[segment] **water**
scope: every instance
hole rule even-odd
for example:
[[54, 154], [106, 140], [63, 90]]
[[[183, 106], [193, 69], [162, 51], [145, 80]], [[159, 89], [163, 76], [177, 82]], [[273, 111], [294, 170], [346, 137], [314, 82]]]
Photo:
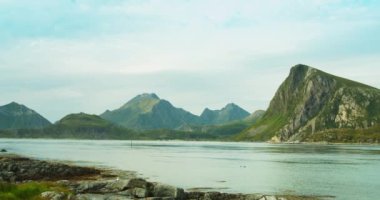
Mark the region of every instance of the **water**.
[[5, 148], [10, 152], [42, 159], [48, 159], [70, 161], [82, 165], [92, 165], [132, 171], [136, 171], [151, 181], [159, 181], [187, 189], [194, 188], [211, 187], [218, 191], [229, 192], [278, 194], [317, 195], [327, 195], [336, 196], [336, 199], [378, 199], [380, 195], [380, 146], [360, 145], [296, 145], [286, 144], [276, 145], [260, 143], [236, 143], [202, 142], [162, 141], [133, 141], [133, 147], [129, 141], [99, 141], [77, 140], [42, 140], [0, 139], [0, 148]]

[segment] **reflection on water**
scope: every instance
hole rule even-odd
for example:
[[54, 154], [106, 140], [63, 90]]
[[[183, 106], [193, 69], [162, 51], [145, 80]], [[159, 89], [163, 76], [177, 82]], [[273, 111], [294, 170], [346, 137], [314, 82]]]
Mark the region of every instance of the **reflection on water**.
[[103, 141], [71, 140], [24, 140], [0, 139], [0, 148], [5, 148], [12, 152], [44, 159], [66, 160], [83, 165], [105, 166], [120, 169], [136, 171], [153, 181], [159, 181], [189, 189], [193, 188], [207, 188], [226, 192], [263, 193], [271, 194], [280, 193], [288, 193], [310, 195], [335, 196], [339, 199], [377, 199], [380, 195], [380, 172], [380, 146], [358, 145], [324, 145], [284, 144], [278, 145], [258, 143], [230, 143], [208, 142], [150, 141], [133, 141], [131, 146], [131, 141]]

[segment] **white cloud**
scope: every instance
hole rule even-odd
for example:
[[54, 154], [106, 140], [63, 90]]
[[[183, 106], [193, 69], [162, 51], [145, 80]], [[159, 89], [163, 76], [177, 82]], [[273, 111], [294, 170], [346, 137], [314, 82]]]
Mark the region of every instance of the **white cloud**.
[[338, 0], [325, 1], [319, 0], [304, 1], [294, 0], [283, 1], [277, 0], [261, 1], [200, 1], [156, 1], [81, 1], [63, 3], [38, 1], [26, 2], [21, 8], [15, 1], [0, 1], [0, 3], [15, 5], [9, 9], [3, 6], [3, 11], [12, 11], [21, 14], [13, 19], [9, 12], [0, 13], [12, 26], [0, 29], [0, 37], [3, 32], [13, 35], [0, 47], [1, 93], [6, 94], [1, 101], [18, 101], [35, 107], [50, 118], [55, 120], [68, 113], [82, 111], [96, 113], [119, 106], [138, 93], [147, 92], [155, 92], [173, 102], [177, 106], [199, 113], [206, 107], [217, 109], [232, 101], [252, 111], [256, 109], [265, 109], [278, 86], [288, 73], [289, 67], [300, 62], [319, 67], [328, 72], [354, 79], [379, 87], [377, 67], [379, 51], [375, 34], [379, 23], [378, 5]]

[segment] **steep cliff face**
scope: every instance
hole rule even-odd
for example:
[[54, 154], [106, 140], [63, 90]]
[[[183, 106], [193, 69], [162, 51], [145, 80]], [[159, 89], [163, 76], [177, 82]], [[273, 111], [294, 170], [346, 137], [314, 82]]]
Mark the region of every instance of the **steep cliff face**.
[[266, 113], [261, 121], [240, 135], [239, 139], [263, 140], [286, 141], [303, 141], [315, 133], [331, 129], [340, 129], [344, 128], [355, 129], [365, 129], [378, 125], [380, 121], [380, 90], [366, 85], [331, 75], [311, 67], [304, 65], [297, 65], [292, 68], [289, 75], [279, 88], [272, 100]]
[[37, 128], [42, 128], [47, 126], [51, 124], [49, 121], [39, 114], [33, 110], [23, 105], [19, 104], [15, 102], [13, 102], [3, 106], [0, 106], [0, 129], [14, 129]]

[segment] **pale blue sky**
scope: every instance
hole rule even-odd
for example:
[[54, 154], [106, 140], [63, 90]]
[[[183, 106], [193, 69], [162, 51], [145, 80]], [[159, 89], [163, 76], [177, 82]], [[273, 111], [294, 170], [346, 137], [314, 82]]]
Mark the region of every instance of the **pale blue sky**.
[[208, 0], [124, 0], [0, 0], [0, 105], [6, 104], [11, 101], [22, 103], [36, 110], [53, 122], [70, 113], [81, 112], [100, 114], [105, 110], [117, 108], [135, 95], [145, 92], [153, 92], [177, 105], [198, 115], [206, 107], [218, 109], [232, 101], [251, 112], [257, 109], [266, 109], [278, 86], [288, 74], [289, 68], [297, 63], [304, 63], [334, 74], [356, 80], [380, 88], [380, 1], [328, 0]]

